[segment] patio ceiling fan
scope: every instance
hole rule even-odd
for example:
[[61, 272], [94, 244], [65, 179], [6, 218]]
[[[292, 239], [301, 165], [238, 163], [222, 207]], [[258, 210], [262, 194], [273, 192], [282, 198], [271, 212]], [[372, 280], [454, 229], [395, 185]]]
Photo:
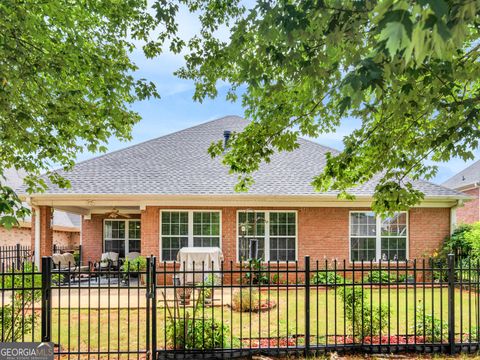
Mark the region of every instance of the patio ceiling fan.
[[105, 214], [108, 218], [114, 219], [121, 218], [130, 218], [130, 215], [126, 214], [122, 214], [119, 209], [113, 208], [113, 209]]

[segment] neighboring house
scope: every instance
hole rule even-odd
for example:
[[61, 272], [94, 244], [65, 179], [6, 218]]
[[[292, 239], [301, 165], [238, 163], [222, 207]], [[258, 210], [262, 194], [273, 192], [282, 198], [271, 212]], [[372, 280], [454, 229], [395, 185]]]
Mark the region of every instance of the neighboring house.
[[480, 205], [479, 201], [480, 181], [480, 160], [479, 160], [450, 178], [442, 184], [443, 186], [460, 191], [470, 196], [473, 200], [466, 202], [463, 206], [458, 208], [456, 212], [457, 219], [457, 223], [472, 223], [480, 221]]
[[258, 172], [254, 174], [255, 183], [247, 193], [236, 193], [233, 188], [238, 178], [221, 163], [221, 158], [212, 159], [206, 151], [210, 144], [223, 138], [226, 132], [241, 131], [249, 122], [237, 116], [228, 116], [78, 163], [69, 173], [60, 173], [70, 180], [71, 188], [63, 189], [53, 186], [45, 193], [29, 195], [30, 204], [37, 207], [35, 242], [42, 255], [47, 255], [52, 241], [48, 221], [44, 220], [52, 207], [83, 215], [82, 230], [83, 260], [99, 261], [102, 251], [117, 251], [123, 256], [130, 251], [139, 251], [146, 256], [153, 254], [161, 260], [172, 261], [182, 246], [220, 246], [227, 262], [249, 257], [254, 243], [259, 256], [272, 261], [298, 260], [302, 262], [305, 255], [310, 255], [313, 260], [336, 259], [348, 261], [382, 259], [402, 260], [416, 258], [433, 252], [451, 231], [451, 214], [458, 203], [468, 197], [456, 191], [424, 181], [414, 181], [415, 187], [426, 193], [423, 202], [410, 210], [383, 220], [375, 216], [370, 209], [376, 180], [351, 189], [357, 200], [351, 201], [338, 199], [335, 191], [316, 193], [311, 185], [313, 177], [321, 172], [325, 165], [327, 153], [338, 151], [307, 140], [299, 139], [299, 148], [294, 151], [275, 154], [269, 164], [263, 164]]
[[[53, 218], [53, 244], [64, 247], [73, 247], [79, 245], [80, 235], [80, 229], [81, 217], [78, 215], [61, 211], [55, 211]], [[31, 218], [29, 217], [19, 221], [19, 226], [11, 229], [0, 227], [0, 247], [5, 246], [12, 246], [18, 244], [25, 246], [31, 246]], [[22, 171], [18, 171], [14, 169], [6, 169], [4, 173], [6, 185], [14, 189], [20, 188], [23, 183], [23, 179], [26, 174]]]

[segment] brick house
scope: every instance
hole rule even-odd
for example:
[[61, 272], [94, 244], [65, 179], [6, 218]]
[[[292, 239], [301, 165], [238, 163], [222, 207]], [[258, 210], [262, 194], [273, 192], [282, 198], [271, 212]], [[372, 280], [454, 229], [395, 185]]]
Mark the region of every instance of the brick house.
[[480, 205], [479, 201], [480, 189], [480, 160], [479, 160], [450, 178], [441, 185], [464, 193], [471, 197], [472, 200], [467, 202], [456, 210], [456, 220], [459, 224], [464, 223], [468, 224], [480, 221]]
[[263, 164], [255, 176], [255, 183], [247, 193], [234, 193], [237, 176], [231, 174], [218, 158], [212, 159], [206, 151], [212, 141], [221, 141], [228, 132], [239, 131], [249, 122], [239, 117], [228, 116], [78, 163], [71, 172], [62, 174], [71, 181], [71, 188], [63, 189], [52, 186], [45, 193], [29, 195], [29, 200], [36, 210], [36, 230], [32, 238], [38, 255], [48, 255], [52, 236], [48, 218], [52, 208], [82, 214], [81, 239], [84, 261], [98, 261], [103, 251], [117, 251], [123, 256], [130, 251], [138, 251], [147, 256], [153, 254], [163, 261], [173, 261], [182, 246], [220, 246], [227, 262], [249, 257], [254, 243], [259, 257], [272, 261], [301, 260], [308, 254], [314, 261], [336, 258], [347, 262], [376, 259], [413, 259], [432, 252], [451, 231], [457, 203], [469, 197], [456, 191], [424, 181], [415, 181], [413, 185], [425, 193], [424, 201], [416, 207], [386, 219], [381, 219], [371, 212], [370, 207], [376, 180], [371, 181], [352, 190], [356, 197], [354, 201], [337, 199], [337, 192], [316, 193], [311, 185], [312, 177], [321, 172], [325, 164], [325, 154], [338, 151], [301, 138], [295, 151], [275, 154], [269, 164]]

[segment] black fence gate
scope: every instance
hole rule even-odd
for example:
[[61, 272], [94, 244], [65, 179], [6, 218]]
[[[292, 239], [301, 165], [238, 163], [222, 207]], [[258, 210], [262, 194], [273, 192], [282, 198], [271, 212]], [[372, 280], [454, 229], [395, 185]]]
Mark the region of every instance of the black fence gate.
[[229, 358], [258, 354], [279, 355], [289, 354], [311, 355], [334, 351], [342, 353], [353, 352], [384, 353], [407, 352], [453, 353], [478, 351], [480, 335], [480, 263], [455, 263], [452, 255], [446, 264], [437, 264], [428, 260], [382, 263], [313, 262], [307, 257], [300, 263], [264, 263], [252, 261], [246, 263], [192, 264], [188, 267], [173, 263], [157, 263], [155, 257], [147, 258], [145, 267], [139, 262], [137, 268], [127, 264], [89, 264], [85, 266], [53, 263], [50, 258], [42, 258], [41, 272], [25, 261], [19, 268], [2, 269], [0, 273], [0, 342], [33, 341], [54, 342], [56, 358], [72, 357], [97, 359], [110, 358], [126, 359], [137, 358], [161, 359], [198, 357]]

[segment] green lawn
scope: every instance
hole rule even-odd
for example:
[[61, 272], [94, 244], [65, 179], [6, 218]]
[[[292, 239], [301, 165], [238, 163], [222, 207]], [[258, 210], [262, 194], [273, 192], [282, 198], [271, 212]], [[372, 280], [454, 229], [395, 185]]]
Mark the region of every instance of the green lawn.
[[[145, 349], [146, 337], [146, 309], [110, 309], [91, 310], [83, 309], [62, 310], [52, 309], [52, 328], [53, 342], [62, 344], [63, 349], [68, 348], [72, 351], [94, 349], [118, 351]], [[304, 299], [305, 295], [303, 290], [261, 292], [261, 300], [274, 300], [277, 307], [262, 313], [239, 313], [226, 306], [206, 307], [196, 316], [214, 317], [228, 325], [231, 330], [231, 337], [235, 339], [262, 337], [283, 337], [295, 334], [304, 334], [305, 319], [304, 315], [305, 303]], [[433, 313], [436, 318], [443, 317], [443, 321], [447, 321], [447, 289], [436, 289], [417, 290], [416, 296], [411, 289], [392, 289], [389, 298], [387, 290], [364, 290], [371, 295], [373, 307], [380, 302], [390, 307], [390, 319], [386, 318], [384, 320], [391, 335], [411, 333], [414, 320], [415, 307], [424, 303], [427, 315]], [[343, 302], [339, 293], [335, 294], [334, 290], [316, 292], [312, 290], [310, 295], [311, 323], [312, 335], [316, 335], [320, 345], [326, 342], [326, 335], [343, 334], [344, 328]], [[470, 326], [475, 326], [479, 307], [477, 294], [456, 290], [455, 296], [456, 308], [456, 333], [467, 332]], [[157, 310], [157, 334], [159, 348], [164, 347], [165, 341], [164, 336], [165, 320], [168, 316], [168, 312], [160, 299]], [[35, 338], [39, 339], [39, 323], [36, 327]], [[463, 313], [459, 314], [461, 301], [463, 306]], [[470, 314], [472, 322], [467, 321]]]

